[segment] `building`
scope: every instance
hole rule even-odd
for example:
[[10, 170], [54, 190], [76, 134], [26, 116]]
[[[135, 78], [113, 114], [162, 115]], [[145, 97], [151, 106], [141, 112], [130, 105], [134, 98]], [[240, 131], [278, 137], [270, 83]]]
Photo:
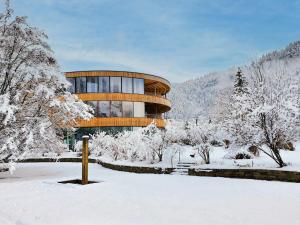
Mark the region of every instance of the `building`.
[[78, 129], [75, 134], [76, 139], [80, 139], [84, 134], [92, 134], [98, 131], [105, 131], [109, 133], [114, 133], [126, 130], [132, 130], [138, 127], [144, 127], [148, 125], [153, 121], [162, 129], [165, 125], [164, 114], [171, 109], [171, 102], [165, 97], [170, 90], [170, 82], [163, 78], [153, 75], [143, 73], [119, 71], [77, 71], [75, 72], [66, 72], [65, 75], [71, 84], [70, 92], [76, 94], [82, 100], [94, 108], [94, 118], [90, 120], [81, 120], [77, 122]]

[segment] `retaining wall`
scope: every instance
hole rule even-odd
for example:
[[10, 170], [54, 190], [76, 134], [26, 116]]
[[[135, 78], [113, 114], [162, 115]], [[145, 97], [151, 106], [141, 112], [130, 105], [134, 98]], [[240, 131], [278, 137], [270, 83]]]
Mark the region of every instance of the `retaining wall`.
[[[136, 166], [118, 165], [100, 161], [101, 160], [93, 159], [89, 159], [89, 163], [97, 163], [104, 167], [109, 169], [127, 172], [139, 173], [143, 173], [164, 174], [169, 174], [173, 172], [173, 169], [171, 168], [148, 167]], [[28, 159], [22, 160], [20, 162], [25, 163], [34, 162], [32, 163], [45, 162], [82, 162], [82, 158], [57, 158], [59, 159], [51, 158], [32, 158]]]
[[246, 179], [267, 180], [272, 181], [278, 181], [293, 182], [300, 183], [300, 172], [292, 171], [269, 170], [255, 169], [189, 169], [188, 174], [194, 176], [198, 176], [219, 177], [233, 178]]
[[[271, 170], [255, 169], [201, 169], [193, 168], [188, 170], [188, 175], [195, 176], [218, 177], [248, 179], [278, 181], [293, 182], [300, 183], [300, 172], [292, 171]], [[175, 170], [172, 168], [148, 167], [136, 166], [118, 165], [105, 162], [95, 159], [89, 159], [89, 163], [97, 163], [106, 168], [119, 171], [138, 173], [166, 174], [170, 174]], [[82, 158], [57, 158], [59, 159], [51, 158], [33, 158], [20, 161], [25, 163], [28, 162], [82, 162]]]
[[139, 173], [145, 173], [162, 174], [169, 174], [173, 172], [173, 169], [171, 168], [150, 167], [132, 166], [122, 165], [118, 165], [99, 161], [98, 163], [104, 167], [107, 168], [115, 170], [128, 172]]

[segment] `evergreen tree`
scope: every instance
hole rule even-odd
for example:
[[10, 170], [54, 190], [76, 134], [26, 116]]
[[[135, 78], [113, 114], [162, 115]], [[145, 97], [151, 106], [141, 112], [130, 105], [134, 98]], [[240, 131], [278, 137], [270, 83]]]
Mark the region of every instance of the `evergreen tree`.
[[241, 95], [247, 93], [248, 93], [248, 87], [247, 89], [248, 83], [246, 80], [245, 76], [243, 74], [241, 69], [239, 67], [238, 70], [236, 74], [235, 82], [234, 87], [234, 94], [237, 95]]

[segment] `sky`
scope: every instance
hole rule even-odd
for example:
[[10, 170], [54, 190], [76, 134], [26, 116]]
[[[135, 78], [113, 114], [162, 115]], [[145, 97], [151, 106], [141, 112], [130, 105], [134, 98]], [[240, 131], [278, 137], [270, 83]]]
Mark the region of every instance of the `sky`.
[[50, 44], [56, 56], [63, 71], [94, 70], [122, 70], [148, 73], [162, 76], [173, 82], [179, 82], [198, 77], [210, 72], [218, 71], [245, 64], [267, 52], [283, 48], [289, 43], [300, 39], [300, 0], [11, 0], [16, 15], [25, 15], [33, 26], [37, 26], [48, 34]]

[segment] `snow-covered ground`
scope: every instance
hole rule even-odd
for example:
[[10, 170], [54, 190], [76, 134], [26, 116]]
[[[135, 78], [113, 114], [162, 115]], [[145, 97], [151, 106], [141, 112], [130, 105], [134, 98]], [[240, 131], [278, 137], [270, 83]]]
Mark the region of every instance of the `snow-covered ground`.
[[[108, 158], [100, 157], [101, 160], [115, 164], [121, 165], [142, 166], [165, 167], [176, 167], [178, 161], [185, 162], [195, 163], [197, 168], [223, 168], [227, 169], [232, 168], [238, 168], [261, 169], [268, 169], [296, 171], [300, 171], [300, 141], [295, 146], [295, 151], [281, 150], [281, 155], [285, 163], [288, 165], [282, 168], [278, 168], [278, 165], [268, 156], [262, 152], [261, 152], [259, 157], [254, 157], [250, 159], [237, 160], [228, 158], [227, 155], [233, 154], [234, 150], [230, 149], [226, 149], [223, 147], [214, 147], [210, 154], [211, 164], [203, 164], [203, 161], [197, 153], [193, 149], [191, 146], [182, 146], [180, 152], [179, 151], [173, 156], [174, 149], [170, 148], [166, 150], [162, 162], [153, 164], [150, 164], [146, 162], [132, 162], [128, 160], [122, 160], [114, 161]], [[192, 155], [195, 154], [193, 158], [189, 155]]]
[[[262, 169], [270, 169], [296, 171], [300, 171], [300, 142], [295, 142], [295, 151], [281, 150], [281, 155], [285, 163], [288, 165], [282, 168], [278, 168], [278, 165], [268, 156], [262, 152], [261, 152], [259, 157], [254, 157], [248, 160], [246, 159], [240, 160], [230, 159], [226, 156], [231, 152], [233, 155], [234, 150], [230, 149], [226, 149], [223, 147], [214, 147], [210, 154], [211, 164], [203, 164], [203, 161], [197, 153], [193, 149], [191, 146], [181, 146], [179, 151], [174, 155], [174, 148], [169, 147], [164, 154], [163, 161], [159, 163], [151, 164], [145, 161], [136, 161], [132, 162], [129, 160], [120, 160], [114, 161], [113, 159], [106, 157], [97, 157], [94, 155], [89, 156], [90, 158], [99, 159], [103, 161], [115, 164], [122, 165], [136, 166], [159, 167], [167, 168], [168, 167], [176, 167], [176, 166], [180, 159], [181, 162], [188, 162], [195, 163], [197, 168], [237, 168]], [[77, 152], [64, 152], [57, 158], [75, 158], [79, 157]], [[34, 158], [51, 157], [56, 158], [58, 154], [50, 153], [49, 154], [30, 156], [28, 158]], [[194, 158], [191, 157], [191, 155], [195, 154]]]
[[283, 224], [300, 225], [300, 191], [299, 184], [291, 183], [204, 177], [196, 177], [173, 175], [136, 174], [116, 171], [105, 169], [96, 164], [90, 164], [90, 178], [101, 182], [84, 186], [72, 184], [60, 184], [56, 182], [80, 177], [81, 169], [80, 163], [26, 163], [17, 165], [17, 169], [11, 177], [8, 172], [0, 173], [0, 225], [58, 225], [62, 224], [83, 225], [167, 225], [197, 225], [201, 224], [208, 225], [270, 225]]

